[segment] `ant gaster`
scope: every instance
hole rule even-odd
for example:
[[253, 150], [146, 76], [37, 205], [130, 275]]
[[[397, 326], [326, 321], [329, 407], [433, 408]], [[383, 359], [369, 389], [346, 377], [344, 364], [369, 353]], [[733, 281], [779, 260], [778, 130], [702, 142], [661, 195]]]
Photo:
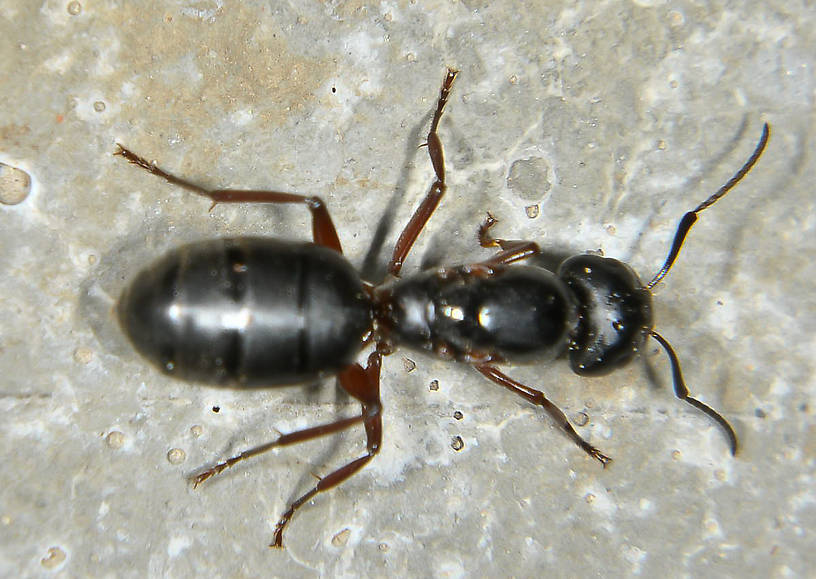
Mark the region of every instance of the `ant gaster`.
[[[537, 243], [493, 238], [488, 233], [496, 221], [490, 214], [478, 230], [480, 246], [499, 249], [493, 256], [477, 263], [433, 269], [401, 279], [402, 263], [446, 191], [443, 148], [437, 130], [458, 71], [447, 70], [426, 142], [436, 179], [399, 237], [388, 267], [390, 281], [379, 285], [367, 283], [343, 256], [340, 241], [326, 206], [320, 198], [273, 191], [243, 190], [208, 190], [168, 173], [119, 144], [116, 154], [169, 182], [220, 203], [304, 204], [312, 216], [313, 243], [250, 236], [202, 241], [175, 249], [136, 276], [120, 297], [117, 308], [120, 324], [138, 351], [168, 375], [184, 380], [238, 388], [259, 388], [309, 382], [334, 374], [343, 390], [361, 403], [361, 414], [287, 434], [221, 462], [192, 478], [195, 486], [240, 461], [275, 448], [325, 436], [362, 424], [366, 434], [367, 452], [330, 473], [291, 504], [278, 521], [271, 546], [281, 548], [284, 530], [296, 511], [316, 495], [343, 482], [364, 467], [380, 451], [382, 436], [380, 389], [381, 359], [399, 345], [432, 352], [445, 359], [469, 364], [486, 378], [543, 408], [578, 446], [605, 466], [611, 459], [576, 433], [563, 412], [540, 391], [514, 380], [498, 368], [499, 364], [551, 360], [566, 352], [573, 372], [583, 376], [603, 375], [631, 361], [651, 336], [664, 348], [671, 364], [675, 394], [716, 421], [727, 436], [732, 455], [738, 450], [734, 428], [716, 411], [688, 394], [673, 347], [653, 329], [651, 289], [666, 276], [698, 214], [724, 196], [753, 167], [766, 146], [770, 129], [765, 123], [760, 141], [744, 166], [720, 189], [682, 218], [664, 265], [649, 283], [643, 285], [630, 267], [619, 261], [594, 255], [578, 255], [565, 260], [554, 273], [539, 267], [516, 265], [540, 252]], [[374, 346], [364, 366], [354, 361], [363, 346]]]

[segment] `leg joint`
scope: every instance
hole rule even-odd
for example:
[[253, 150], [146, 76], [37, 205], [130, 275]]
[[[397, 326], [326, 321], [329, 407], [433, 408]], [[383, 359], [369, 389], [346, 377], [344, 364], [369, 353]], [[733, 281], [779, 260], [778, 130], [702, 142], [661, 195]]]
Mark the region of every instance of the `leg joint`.
[[325, 203], [320, 197], [316, 196], [310, 196], [305, 198], [306, 203], [311, 210], [319, 209], [327, 207]]

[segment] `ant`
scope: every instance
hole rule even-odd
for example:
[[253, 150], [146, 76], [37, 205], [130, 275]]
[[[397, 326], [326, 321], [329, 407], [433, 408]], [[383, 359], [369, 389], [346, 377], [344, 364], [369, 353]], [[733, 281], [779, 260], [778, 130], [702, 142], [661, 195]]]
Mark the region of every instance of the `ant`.
[[[432, 352], [444, 359], [469, 364], [486, 378], [544, 409], [576, 444], [605, 467], [612, 460], [574, 431], [565, 414], [538, 390], [514, 380], [497, 367], [505, 363], [550, 361], [566, 353], [573, 371], [582, 376], [604, 375], [630, 362], [651, 336], [664, 348], [671, 365], [675, 395], [711, 417], [724, 430], [732, 454], [737, 454], [737, 436], [728, 421], [712, 408], [689, 395], [674, 348], [653, 329], [651, 290], [668, 274], [697, 215], [718, 201], [748, 173], [764, 151], [769, 137], [768, 123], [751, 157], [729, 181], [680, 220], [670, 251], [660, 271], [645, 286], [630, 267], [618, 260], [592, 255], [570, 256], [554, 271], [517, 264], [541, 253], [536, 242], [493, 238], [488, 232], [497, 222], [490, 214], [478, 230], [480, 246], [498, 249], [493, 256], [476, 263], [431, 269], [405, 278], [399, 276], [406, 257], [446, 191], [444, 151], [437, 130], [458, 71], [447, 69], [426, 142], [436, 179], [397, 240], [388, 268], [389, 281], [378, 285], [366, 282], [342, 254], [340, 241], [326, 205], [319, 197], [260, 190], [208, 190], [168, 173], [119, 144], [115, 154], [167, 181], [211, 200], [213, 205], [224, 203], [303, 204], [311, 213], [313, 242], [251, 237], [206, 240], [177, 248], [137, 275], [120, 297], [117, 307], [119, 323], [137, 350], [166, 374], [182, 380], [236, 388], [261, 388], [311, 382], [335, 374], [341, 388], [361, 403], [361, 414], [290, 433], [223, 461], [193, 477], [194, 487], [237, 463], [275, 448], [322, 437], [362, 424], [366, 435], [366, 452], [320, 479], [316, 485], [290, 504], [277, 523], [270, 547], [282, 547], [284, 530], [296, 511], [316, 495], [337, 486], [363, 468], [379, 451], [383, 437], [379, 387], [382, 358], [401, 346]], [[374, 346], [364, 366], [355, 360], [364, 346]]]

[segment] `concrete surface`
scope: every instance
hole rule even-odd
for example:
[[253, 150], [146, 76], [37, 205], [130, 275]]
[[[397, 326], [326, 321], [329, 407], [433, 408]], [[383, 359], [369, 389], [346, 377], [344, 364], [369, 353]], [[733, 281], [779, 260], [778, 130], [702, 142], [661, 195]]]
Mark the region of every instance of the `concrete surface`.
[[[816, 569], [814, 269], [814, 12], [802, 2], [538, 2], [525, 8], [511, 2], [252, 2], [193, 0], [154, 2], [6, 0], [0, 11], [0, 158], [1, 163], [0, 253], [0, 575], [7, 577], [284, 577], [640, 576], [806, 577]], [[331, 384], [241, 393], [174, 382], [145, 364], [122, 337], [110, 310], [134, 270], [182, 241], [225, 235], [306, 236], [309, 215], [298, 207], [216, 207], [111, 156], [117, 141], [202, 185], [276, 189], [321, 194], [329, 204], [350, 260], [378, 278], [398, 232], [430, 185], [431, 169], [422, 143], [446, 65], [461, 69], [441, 131], [447, 154], [450, 190], [405, 267], [408, 274], [424, 265], [480, 259], [474, 232], [488, 209], [501, 220], [497, 234], [540, 241], [551, 257], [589, 250], [624, 259], [648, 279], [661, 265], [679, 217], [727, 180], [752, 151], [765, 120], [773, 126], [770, 144], [752, 174], [697, 223], [674, 270], [656, 292], [656, 326], [678, 351], [690, 390], [734, 423], [743, 450], [732, 459], [719, 428], [673, 396], [666, 357], [651, 343], [642, 362], [602, 379], [579, 379], [563, 364], [506, 368], [512, 375], [544, 390], [614, 462], [604, 471], [563, 436], [545, 415], [467, 369], [401, 350], [384, 367], [385, 441], [380, 457], [355, 478], [304, 508], [289, 526], [284, 552], [267, 548], [278, 515], [314, 478], [362, 451], [362, 433], [280, 450], [242, 465], [193, 491], [185, 477], [224, 456], [286, 432], [357, 411]]]

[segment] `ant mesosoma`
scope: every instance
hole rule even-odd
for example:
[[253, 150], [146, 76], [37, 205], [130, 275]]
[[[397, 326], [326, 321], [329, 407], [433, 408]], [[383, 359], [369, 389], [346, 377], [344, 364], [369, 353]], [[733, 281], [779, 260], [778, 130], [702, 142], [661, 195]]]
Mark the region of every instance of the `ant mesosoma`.
[[[281, 547], [284, 529], [296, 511], [317, 494], [338, 485], [356, 473], [378, 453], [382, 442], [381, 405], [379, 390], [381, 359], [399, 345], [430, 351], [445, 359], [467, 363], [487, 378], [543, 408], [578, 446], [605, 466], [611, 459], [575, 432], [563, 412], [540, 392], [500, 372], [496, 364], [550, 360], [566, 352], [572, 371], [583, 376], [603, 375], [629, 362], [651, 336], [663, 347], [671, 364], [675, 395], [714, 419], [727, 435], [732, 455], [738, 450], [734, 428], [716, 411], [688, 394], [674, 349], [653, 329], [651, 289], [666, 276], [698, 214], [724, 196], [756, 163], [768, 142], [769, 128], [765, 123], [760, 141], [746, 163], [725, 185], [682, 218], [663, 267], [645, 286], [631, 268], [617, 260], [591, 255], [570, 256], [554, 273], [539, 267], [512, 265], [540, 253], [536, 242], [491, 238], [488, 230], [497, 222], [490, 214], [478, 231], [480, 246], [498, 248], [496, 255], [478, 263], [433, 269], [400, 279], [403, 262], [446, 191], [443, 148], [437, 129], [458, 71], [447, 70], [426, 142], [436, 179], [397, 240], [388, 270], [392, 280], [380, 285], [368, 284], [342, 255], [341, 243], [324, 202], [320, 198], [273, 191], [245, 190], [207, 190], [163, 170], [120, 145], [116, 154], [169, 182], [220, 203], [290, 203], [306, 205], [312, 215], [313, 243], [254, 237], [207, 240], [177, 248], [140, 273], [123, 292], [117, 307], [120, 324], [137, 350], [167, 374], [183, 380], [241, 388], [258, 388], [309, 382], [334, 374], [343, 390], [361, 403], [361, 414], [288, 434], [243, 452], [194, 476], [195, 486], [238, 462], [274, 448], [325, 436], [362, 423], [368, 440], [366, 453], [330, 473], [288, 507], [277, 524], [271, 546]], [[365, 366], [354, 362], [362, 346], [374, 345]]]

